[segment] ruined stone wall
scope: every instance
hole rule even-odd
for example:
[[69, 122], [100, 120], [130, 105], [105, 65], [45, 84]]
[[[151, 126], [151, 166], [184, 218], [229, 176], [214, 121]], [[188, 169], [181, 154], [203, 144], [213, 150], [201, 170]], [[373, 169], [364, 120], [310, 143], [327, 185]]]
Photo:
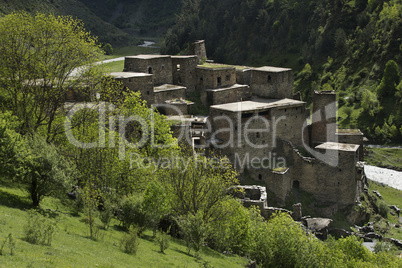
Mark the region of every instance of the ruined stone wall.
[[155, 90], [154, 93], [155, 94], [154, 103], [165, 103], [165, 101], [175, 99], [179, 99], [184, 97], [185, 95], [185, 87], [175, 87], [174, 89], [170, 90], [171, 89], [163, 90]]
[[330, 166], [323, 162], [316, 159], [307, 158], [303, 157], [291, 147], [285, 143], [278, 142], [277, 150], [282, 152], [286, 155], [287, 165], [289, 169], [283, 173], [273, 172], [266, 170], [250, 170], [249, 174], [257, 180], [261, 176], [270, 192], [274, 192], [277, 198], [278, 204], [284, 205], [288, 195], [293, 189], [295, 185], [301, 190], [310, 194], [323, 206], [322, 213], [326, 216], [332, 216], [338, 209], [343, 208], [349, 205], [353, 205], [360, 194], [361, 188], [360, 174], [358, 174], [355, 166], [357, 159], [356, 153], [341, 151], [336, 153], [339, 154], [339, 164], [334, 167]]
[[319, 92], [315, 91], [313, 98], [313, 105], [312, 128], [312, 143], [315, 144], [324, 142], [329, 141], [336, 141], [336, 137], [335, 135], [337, 127], [336, 124], [336, 96], [335, 92], [331, 91], [321, 91]]
[[154, 85], [171, 84], [173, 83], [172, 70], [172, 61], [171, 56], [165, 56], [141, 55], [135, 56], [125, 57], [124, 72], [140, 72], [144, 73], [153, 74], [153, 81]]
[[207, 104], [210, 105], [215, 105], [227, 103], [237, 102], [245, 100], [250, 98], [251, 96], [249, 88], [249, 86], [245, 85], [237, 85], [237, 84], [233, 86], [228, 88], [224, 88], [213, 90], [206, 90], [207, 98]]
[[196, 76], [197, 56], [172, 56], [172, 66], [173, 84], [178, 85], [184, 85], [187, 89], [186, 93], [188, 97], [188, 93], [194, 92], [196, 88]]
[[250, 85], [252, 93], [257, 96], [265, 98], [281, 99], [282, 98], [293, 98], [293, 80], [292, 71], [274, 72], [260, 71], [256, 69], [253, 69], [251, 75], [251, 81]]
[[198, 90], [209, 89], [214, 89], [218, 88], [231, 86], [236, 83], [236, 71], [234, 67], [222, 68], [216, 68], [198, 67], [196, 68], [197, 72]]

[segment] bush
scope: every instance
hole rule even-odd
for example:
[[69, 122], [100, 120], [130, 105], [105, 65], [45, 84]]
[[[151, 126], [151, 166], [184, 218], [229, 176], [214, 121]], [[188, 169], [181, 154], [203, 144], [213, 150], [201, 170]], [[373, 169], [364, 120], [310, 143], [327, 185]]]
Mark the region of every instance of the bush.
[[218, 204], [213, 210], [212, 218], [208, 224], [208, 245], [217, 250], [222, 252], [225, 251], [240, 254], [247, 252], [249, 248], [251, 237], [250, 231], [251, 219], [250, 211], [246, 208], [238, 201], [233, 199], [229, 199]]
[[203, 220], [201, 212], [197, 212], [196, 215], [191, 214], [191, 213], [181, 218], [179, 222], [180, 228], [189, 253], [190, 253], [191, 249], [194, 249], [197, 255], [204, 241], [206, 232], [206, 228]]
[[113, 48], [111, 44], [107, 43], [104, 45], [103, 45], [102, 49], [105, 53], [107, 55], [112, 55], [113, 53]]
[[377, 204], [378, 210], [378, 212], [383, 218], [387, 218], [388, 216], [389, 208], [385, 201], [379, 201]]
[[53, 236], [55, 232], [56, 228], [56, 221], [48, 219], [42, 216], [37, 212], [33, 210], [28, 212], [27, 224], [24, 227], [24, 240], [32, 244], [46, 245], [51, 246]]
[[138, 194], [138, 195], [123, 198], [120, 203], [120, 210], [118, 215], [118, 219], [122, 222], [123, 226], [128, 229], [135, 224], [138, 228], [140, 235], [145, 228], [146, 224], [146, 215], [143, 208], [143, 196]]
[[100, 219], [103, 225], [103, 229], [108, 229], [110, 222], [113, 216], [113, 207], [110, 201], [106, 200], [103, 205], [104, 208], [102, 212], [101, 210], [99, 214], [99, 219]]
[[155, 239], [160, 248], [160, 251], [163, 253], [169, 246], [171, 237], [165, 232], [161, 231], [157, 231], [156, 234]]
[[14, 255], [15, 245], [16, 245], [15, 240], [12, 234], [10, 233], [4, 240], [0, 247], [0, 256], [4, 255], [5, 254], [5, 250], [6, 246], [8, 246], [10, 250], [10, 255]]
[[135, 228], [130, 227], [127, 234], [124, 235], [121, 240], [121, 246], [123, 251], [129, 254], [136, 254], [139, 244], [138, 232], [138, 228], [137, 227]]

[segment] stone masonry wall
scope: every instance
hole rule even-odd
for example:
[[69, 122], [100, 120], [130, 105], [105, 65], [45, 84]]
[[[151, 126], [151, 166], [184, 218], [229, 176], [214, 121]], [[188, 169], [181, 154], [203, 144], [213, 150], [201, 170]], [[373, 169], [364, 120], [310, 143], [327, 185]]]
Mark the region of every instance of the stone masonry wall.
[[284, 98], [293, 98], [293, 81], [292, 72], [290, 69], [289, 71], [275, 72], [261, 71], [257, 69], [252, 69], [251, 80], [250, 87], [253, 94], [260, 97], [267, 98], [279, 99]]
[[256, 179], [261, 177], [265, 182], [268, 190], [274, 192], [280, 203], [284, 204], [288, 194], [292, 191], [296, 181], [299, 189], [312, 195], [319, 202], [325, 200], [326, 206], [330, 208], [332, 203], [333, 210], [322, 210], [328, 216], [332, 216], [336, 210], [349, 205], [353, 205], [360, 194], [361, 186], [360, 178], [355, 166], [357, 159], [355, 152], [351, 152], [339, 151], [339, 164], [334, 167], [328, 165], [323, 162], [316, 159], [302, 157], [300, 154], [287, 144], [278, 142], [278, 150], [281, 151], [286, 155], [288, 170], [283, 173], [277, 173], [266, 170], [250, 170], [249, 173]]
[[359, 154], [359, 158], [358, 156], [359, 161], [364, 161], [364, 156], [363, 137], [364, 137], [362, 133], [358, 130], [354, 130], [356, 131], [352, 133], [336, 133], [337, 138], [339, 143], [355, 144], [360, 145], [358, 152]]
[[172, 66], [173, 84], [178, 85], [184, 85], [187, 89], [186, 93], [194, 92], [196, 88], [196, 76], [197, 56], [172, 56]]
[[178, 99], [183, 98], [184, 95], [185, 97], [185, 87], [175, 87], [174, 89], [170, 90], [169, 89], [165, 90], [155, 90], [154, 92], [155, 96], [154, 103], [165, 103], [165, 101], [173, 99]]
[[251, 69], [246, 69], [240, 70], [236, 69], [236, 83], [239, 84], [250, 85], [251, 83]]
[[313, 98], [313, 105], [312, 128], [312, 140], [313, 144], [321, 143], [328, 141], [336, 141], [335, 136], [337, 126], [336, 125], [336, 95], [334, 91], [328, 92], [323, 91], [319, 92], [315, 91]]
[[196, 55], [199, 63], [203, 60], [207, 59], [206, 49], [204, 40], [198, 40], [190, 45], [190, 54], [195, 55]]
[[171, 56], [166, 56], [162, 55], [158, 56], [148, 55], [141, 55], [137, 56], [133, 56], [125, 57], [124, 72], [140, 72], [144, 73], [153, 74], [153, 81], [154, 85], [171, 84], [173, 83], [172, 70], [172, 61]]
[[218, 132], [216, 137], [228, 146], [221, 148], [222, 153], [228, 156], [238, 171], [243, 172], [245, 168], [249, 168], [243, 163], [246, 163], [254, 158], [262, 159], [266, 159], [264, 166], [275, 164], [267, 159], [272, 155], [276, 147], [276, 142], [277, 138], [291, 141], [301, 146], [301, 134], [302, 126], [306, 117], [306, 113], [303, 106], [297, 106], [284, 109], [272, 108], [268, 110], [246, 113], [237, 113], [212, 109], [210, 113], [210, 119], [213, 131]]
[[134, 92], [139, 91], [141, 94], [141, 98], [142, 98], [146, 101], [148, 105], [154, 103], [154, 97], [152, 75], [148, 75], [144, 74], [144, 76], [139, 76], [127, 78], [116, 78], [117, 81], [121, 81], [123, 84], [123, 86]]
[[213, 89], [231, 86], [236, 83], [236, 72], [235, 67], [219, 68], [196, 67], [197, 72], [198, 90], [209, 89]]
[[251, 97], [249, 86], [245, 85], [239, 85], [237, 84], [233, 86], [226, 88], [216, 89], [210, 90], [206, 90], [207, 98], [207, 104], [210, 105], [214, 105], [235, 102], [237, 102], [245, 100]]

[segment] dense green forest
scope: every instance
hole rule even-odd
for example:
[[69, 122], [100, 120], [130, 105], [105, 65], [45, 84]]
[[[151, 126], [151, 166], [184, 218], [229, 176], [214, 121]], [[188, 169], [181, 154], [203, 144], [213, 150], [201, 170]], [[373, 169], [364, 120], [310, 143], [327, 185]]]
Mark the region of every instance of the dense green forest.
[[139, 43], [142, 36], [147, 36], [158, 37], [166, 33], [167, 29], [173, 25], [175, 21], [175, 14], [180, 11], [181, 4], [180, 0], [170, 0], [166, 1], [154, 0], [149, 1], [141, 0], [132, 1], [128, 0], [22, 0], [16, 0], [10, 1], [4, 0], [0, 0], [0, 14], [5, 15], [14, 11], [23, 10], [32, 14], [38, 12], [57, 15], [69, 15], [74, 18], [82, 20], [88, 30], [98, 37], [99, 41], [103, 43], [110, 43], [114, 46], [126, 46]]
[[401, 109], [402, 91], [400, 70], [402, 59], [402, 1], [358, 0], [327, 0], [323, 1], [311, 0], [298, 1], [292, 0], [263, 0], [235, 1], [223, 0], [218, 2], [209, 0], [185, 0], [175, 26], [168, 30], [162, 52], [175, 54], [187, 49], [189, 43], [197, 39], [205, 39], [209, 58], [219, 62], [257, 66], [268, 65], [289, 67], [293, 68], [295, 77], [295, 92], [300, 91], [303, 99], [310, 104], [313, 90], [335, 90], [338, 96], [340, 110], [338, 120], [341, 127], [350, 128], [359, 127], [372, 142], [391, 143], [400, 143], [402, 139], [402, 113]]

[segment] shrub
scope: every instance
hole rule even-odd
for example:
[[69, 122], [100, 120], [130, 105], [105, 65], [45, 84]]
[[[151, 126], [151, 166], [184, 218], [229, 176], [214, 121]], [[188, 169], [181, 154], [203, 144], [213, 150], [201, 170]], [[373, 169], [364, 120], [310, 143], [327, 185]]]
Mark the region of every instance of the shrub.
[[142, 233], [146, 225], [146, 215], [143, 208], [143, 200], [144, 200], [142, 195], [135, 195], [123, 198], [120, 203], [120, 210], [118, 216], [119, 219], [122, 223], [125, 228], [129, 229], [131, 226], [136, 225], [138, 228], [138, 233]]
[[33, 210], [28, 212], [27, 224], [24, 227], [24, 240], [32, 244], [46, 245], [50, 246], [52, 242], [52, 239], [56, 229], [56, 221], [48, 219], [42, 216], [37, 212]]
[[10, 255], [14, 255], [15, 245], [16, 245], [15, 240], [12, 234], [10, 233], [4, 240], [0, 247], [0, 256], [5, 254], [5, 250], [6, 246], [8, 246], [10, 250]]
[[385, 201], [379, 201], [377, 204], [378, 210], [378, 212], [383, 218], [387, 218], [388, 216], [389, 208]]
[[171, 237], [165, 232], [161, 231], [157, 231], [156, 234], [155, 239], [160, 248], [160, 251], [163, 253], [169, 246]]
[[102, 49], [105, 53], [107, 55], [112, 55], [113, 53], [113, 48], [111, 44], [107, 43], [103, 45]]
[[103, 205], [104, 207], [103, 212], [102, 210], [99, 214], [99, 218], [101, 221], [103, 225], [103, 229], [108, 229], [110, 222], [113, 216], [113, 207], [110, 201], [106, 200]]
[[179, 222], [180, 228], [189, 253], [190, 253], [191, 249], [194, 249], [197, 255], [204, 241], [206, 232], [206, 228], [202, 216], [202, 214], [199, 210], [195, 215], [191, 214], [191, 213], [181, 218]]
[[129, 254], [136, 254], [139, 244], [138, 232], [138, 228], [137, 227], [135, 228], [130, 227], [127, 234], [124, 235], [121, 240], [121, 246], [123, 251]]

